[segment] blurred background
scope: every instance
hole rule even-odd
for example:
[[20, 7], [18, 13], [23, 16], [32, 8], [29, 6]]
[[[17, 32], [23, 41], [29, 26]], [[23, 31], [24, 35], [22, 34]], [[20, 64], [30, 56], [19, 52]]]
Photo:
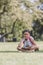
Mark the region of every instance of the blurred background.
[[0, 0], [0, 41], [4, 42], [8, 41], [6, 42], [10, 42], [14, 41], [12, 42], [20, 41], [20, 40], [22, 37], [22, 31], [26, 29], [29, 29], [30, 30], [30, 34], [34, 37], [35, 40], [39, 41], [43, 41], [43, 0]]

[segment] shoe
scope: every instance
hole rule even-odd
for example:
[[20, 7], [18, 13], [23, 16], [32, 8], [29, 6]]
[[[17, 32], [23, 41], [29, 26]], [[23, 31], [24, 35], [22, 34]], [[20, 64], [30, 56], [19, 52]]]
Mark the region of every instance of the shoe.
[[38, 47], [37, 49], [36, 47], [35, 51], [39, 51]]

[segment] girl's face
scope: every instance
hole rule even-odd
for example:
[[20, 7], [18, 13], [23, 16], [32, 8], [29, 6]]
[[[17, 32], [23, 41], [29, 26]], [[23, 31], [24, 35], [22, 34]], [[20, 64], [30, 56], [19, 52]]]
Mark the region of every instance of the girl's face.
[[24, 38], [27, 39], [30, 37], [30, 33], [29, 32], [25, 32], [24, 34]]

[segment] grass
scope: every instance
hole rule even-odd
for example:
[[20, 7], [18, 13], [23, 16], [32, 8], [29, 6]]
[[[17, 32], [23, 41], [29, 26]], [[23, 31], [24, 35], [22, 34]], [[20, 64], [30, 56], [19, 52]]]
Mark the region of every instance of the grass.
[[[18, 44], [19, 43], [3, 43], [5, 44], [1, 43], [0, 44], [0, 65], [41, 65], [42, 64], [43, 65], [43, 42], [37, 42], [39, 46], [40, 50], [39, 52], [31, 52], [33, 53], [27, 52], [18, 52], [16, 48]], [[2, 46], [2, 47], [1, 48], [1, 46]]]

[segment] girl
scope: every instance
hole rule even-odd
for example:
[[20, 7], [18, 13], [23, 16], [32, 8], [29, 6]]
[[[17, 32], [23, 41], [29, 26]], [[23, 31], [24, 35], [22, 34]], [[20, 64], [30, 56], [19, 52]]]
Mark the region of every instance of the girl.
[[32, 50], [37, 51], [39, 50], [39, 49], [36, 43], [35, 42], [34, 38], [31, 36], [30, 37], [30, 33], [29, 30], [25, 30], [21, 33], [23, 33], [23, 38], [17, 48], [19, 51], [24, 51], [29, 50], [34, 51]]

